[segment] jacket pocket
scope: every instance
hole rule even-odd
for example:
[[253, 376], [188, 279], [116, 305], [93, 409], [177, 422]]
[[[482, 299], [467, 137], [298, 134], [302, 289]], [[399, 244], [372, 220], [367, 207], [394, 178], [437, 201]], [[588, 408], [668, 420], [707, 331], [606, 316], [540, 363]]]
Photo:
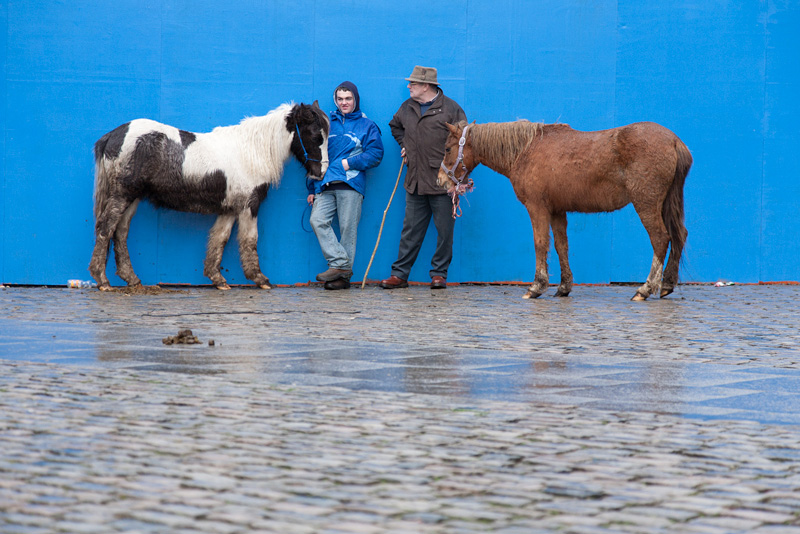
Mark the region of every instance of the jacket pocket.
[[429, 161], [429, 165], [432, 169], [433, 168], [439, 169], [440, 168], [444, 158], [443, 156], [440, 158], [430, 158]]

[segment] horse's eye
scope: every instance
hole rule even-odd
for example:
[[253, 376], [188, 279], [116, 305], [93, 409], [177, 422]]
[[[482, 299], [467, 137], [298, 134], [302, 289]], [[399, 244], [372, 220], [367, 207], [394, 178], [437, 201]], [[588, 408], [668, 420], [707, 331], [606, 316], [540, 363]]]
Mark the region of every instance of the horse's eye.
[[450, 153], [451, 152], [451, 148], [449, 147], [447, 147], [445, 151], [446, 153]]

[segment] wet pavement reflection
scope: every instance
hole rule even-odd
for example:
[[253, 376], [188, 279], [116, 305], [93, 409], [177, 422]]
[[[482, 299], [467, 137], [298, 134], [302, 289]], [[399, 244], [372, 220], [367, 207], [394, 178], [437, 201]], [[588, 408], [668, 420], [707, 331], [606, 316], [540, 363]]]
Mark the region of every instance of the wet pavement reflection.
[[[197, 374], [227, 375], [235, 379], [262, 383], [335, 386], [352, 389], [432, 394], [461, 399], [479, 399], [576, 405], [611, 410], [668, 413], [692, 418], [750, 420], [768, 423], [800, 423], [800, 287], [792, 285], [750, 286], [681, 286], [671, 298], [641, 303], [629, 302], [630, 287], [577, 287], [568, 299], [545, 297], [532, 301], [520, 299], [525, 288], [514, 286], [455, 286], [434, 293], [425, 286], [387, 292], [370, 285], [363, 291], [354, 287], [348, 291], [325, 292], [319, 286], [261, 291], [243, 288], [225, 292], [200, 287], [145, 296], [59, 288], [7, 288], [0, 290], [0, 359]], [[161, 339], [189, 327], [203, 343], [188, 346], [164, 345]]]

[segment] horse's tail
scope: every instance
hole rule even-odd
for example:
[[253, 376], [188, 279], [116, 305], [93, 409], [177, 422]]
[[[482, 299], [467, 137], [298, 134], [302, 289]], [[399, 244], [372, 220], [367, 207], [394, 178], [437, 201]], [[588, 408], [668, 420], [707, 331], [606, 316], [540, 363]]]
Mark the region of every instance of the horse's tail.
[[95, 173], [93, 200], [95, 221], [102, 214], [108, 201], [109, 195], [109, 186], [110, 182], [109, 175], [108, 160], [105, 153], [107, 145], [111, 135], [111, 131], [100, 138], [94, 145]]
[[686, 179], [693, 162], [693, 158], [687, 147], [681, 140], [676, 138], [675, 147], [677, 155], [677, 162], [673, 179], [662, 207], [662, 216], [668, 233], [670, 237], [671, 246], [670, 257], [664, 273], [664, 285], [674, 286], [677, 282], [679, 265], [688, 234], [687, 230], [684, 224], [684, 187]]

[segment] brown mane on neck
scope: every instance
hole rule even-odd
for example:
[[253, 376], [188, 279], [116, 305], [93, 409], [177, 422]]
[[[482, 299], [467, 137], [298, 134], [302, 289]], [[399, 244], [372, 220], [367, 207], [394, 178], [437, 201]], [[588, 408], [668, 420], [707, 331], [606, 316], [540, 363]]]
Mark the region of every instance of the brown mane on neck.
[[497, 169], [510, 170], [520, 155], [533, 141], [538, 136], [542, 136], [544, 123], [535, 123], [525, 120], [519, 120], [513, 122], [476, 124], [470, 130], [471, 144], [473, 152], [476, 158], [488, 166]]

